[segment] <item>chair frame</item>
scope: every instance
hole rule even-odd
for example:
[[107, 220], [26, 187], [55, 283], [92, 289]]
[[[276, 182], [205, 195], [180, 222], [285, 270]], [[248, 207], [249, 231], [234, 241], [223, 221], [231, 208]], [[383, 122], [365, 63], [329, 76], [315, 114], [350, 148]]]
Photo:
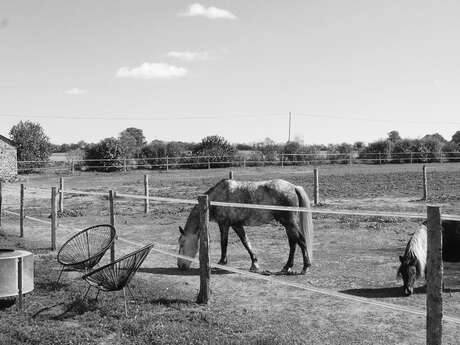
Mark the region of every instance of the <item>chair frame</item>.
[[[148, 255], [151, 248], [155, 245], [152, 243], [150, 243], [113, 261], [103, 266], [97, 268], [83, 275], [82, 279], [86, 281], [89, 286], [88, 287], [84, 295], [83, 300], [86, 298], [91, 287], [94, 287], [98, 289], [96, 301], [100, 291], [107, 292], [118, 291], [123, 290], [124, 300], [125, 314], [128, 318], [128, 312], [126, 294], [126, 288], [134, 299], [135, 298], [129, 284], [136, 273]], [[116, 264], [147, 249], [147, 250], [145, 255], [140, 262], [137, 268], [131, 272], [123, 286], [117, 289], [107, 289], [87, 279], [92, 275], [103, 270], [115, 265]]]
[[[59, 281], [64, 270], [69, 271], [80, 271], [87, 272], [98, 264], [107, 251], [113, 244], [117, 236], [116, 233], [116, 229], [112, 225], [108, 224], [99, 224], [87, 228], [78, 232], [71, 237], [62, 245], [57, 254], [57, 260], [62, 266], [59, 276], [55, 284], [57, 285]], [[111, 232], [111, 238], [108, 244], [100, 249], [98, 252], [81, 261], [75, 262], [70, 263], [62, 261], [60, 257], [62, 252], [71, 241], [82, 234], [98, 227], [106, 227], [110, 228]]]

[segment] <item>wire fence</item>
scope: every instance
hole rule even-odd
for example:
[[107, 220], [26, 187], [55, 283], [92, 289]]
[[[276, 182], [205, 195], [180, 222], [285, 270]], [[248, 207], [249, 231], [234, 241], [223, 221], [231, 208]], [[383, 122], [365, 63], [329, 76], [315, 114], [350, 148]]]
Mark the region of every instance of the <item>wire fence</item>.
[[[210, 264], [210, 267], [219, 269], [238, 274], [251, 279], [262, 280], [270, 282], [278, 285], [324, 295], [334, 298], [342, 299], [365, 304], [384, 309], [407, 313], [419, 316], [426, 316], [426, 309], [420, 309], [388, 303], [351, 295], [345, 293], [298, 283], [269, 276], [248, 272], [238, 268], [216, 264]], [[274, 205], [247, 204], [210, 201], [210, 206], [219, 207], [228, 207], [247, 208], [263, 210], [272, 210], [296, 212], [308, 212], [320, 214], [329, 214], [351, 216], [365, 216], [394, 217], [419, 220], [426, 219], [426, 214], [416, 213], [379, 212], [371, 210], [367, 211], [345, 210], [334, 210], [299, 207], [291, 207]], [[121, 193], [116, 195], [119, 198], [146, 200], [163, 203], [198, 205], [197, 200], [189, 199], [184, 199], [166, 198], [132, 194], [127, 194]], [[173, 253], [166, 249], [162, 249], [163, 245], [158, 242], [154, 242], [154, 246], [151, 250], [171, 257], [185, 259], [199, 264], [199, 259], [192, 259], [176, 253]], [[62, 192], [75, 195], [85, 195], [95, 197], [103, 197], [111, 193], [95, 192], [89, 192], [77, 190], [56, 190], [56, 194]], [[29, 216], [25, 216], [26, 219], [52, 227], [53, 218], [50, 220], [45, 220]], [[118, 241], [134, 246], [142, 246], [145, 244], [119, 236]], [[442, 320], [456, 324], [460, 324], [460, 318], [453, 316], [444, 315]], [[449, 215], [443, 214], [442, 219], [448, 219], [460, 221], [460, 215]], [[2, 212], [11, 216], [20, 217], [20, 213], [14, 212], [3, 208]], [[63, 224], [57, 224], [57, 227], [75, 232], [78, 231], [71, 227]], [[45, 189], [41, 188], [28, 188], [28, 190], [34, 190], [40, 193], [40, 196], [45, 196]]]
[[438, 163], [460, 162], [460, 152], [429, 152], [371, 153], [360, 153], [356, 152], [340, 153], [323, 152], [309, 153], [276, 153], [264, 154], [260, 152], [253, 152], [244, 155], [240, 154], [229, 156], [171, 156], [147, 158], [88, 159], [74, 159], [70, 157], [60, 161], [49, 160], [45, 161], [32, 160], [26, 161], [18, 161], [18, 172], [23, 173], [52, 171], [57, 172], [69, 172], [93, 170], [112, 171], [124, 171], [136, 169], [153, 170], [186, 169], [208, 169], [230, 167], [287, 166], [340, 164], [370, 164], [374, 165], [395, 164]]

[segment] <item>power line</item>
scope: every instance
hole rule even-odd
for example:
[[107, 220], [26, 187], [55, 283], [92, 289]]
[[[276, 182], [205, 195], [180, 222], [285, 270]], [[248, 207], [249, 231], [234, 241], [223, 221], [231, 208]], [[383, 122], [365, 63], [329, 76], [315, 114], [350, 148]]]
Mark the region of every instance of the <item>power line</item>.
[[[204, 116], [206, 115], [180, 115], [162, 116], [158, 117], [154, 116], [130, 116], [125, 114], [121, 115], [113, 115], [109, 114], [105, 115], [56, 115], [26, 114], [0, 113], [0, 118], [37, 119], [73, 120], [106, 120], [111, 121], [118, 120], [157, 121], [180, 120], [212, 120], [226, 118], [278, 118], [282, 119], [285, 115], [282, 113], [272, 113], [268, 114], [256, 113], [225, 114]], [[371, 122], [401, 124], [418, 124], [441, 125], [460, 125], [460, 122], [452, 121], [435, 121], [413, 120], [389, 119], [361, 117], [342, 115], [313, 114], [311, 113], [292, 113], [292, 116], [316, 118], [321, 119], [331, 119], [349, 121]]]
[[304, 117], [308, 117], [328, 119], [346, 120], [349, 121], [351, 120], [356, 121], [379, 122], [392, 123], [396, 123], [419, 124], [430, 124], [434, 125], [445, 124], [460, 125], [460, 122], [450, 121], [434, 121], [412, 120], [385, 119], [377, 118], [370, 118], [350, 116], [340, 115], [324, 115], [305, 113], [295, 113], [296, 116]]

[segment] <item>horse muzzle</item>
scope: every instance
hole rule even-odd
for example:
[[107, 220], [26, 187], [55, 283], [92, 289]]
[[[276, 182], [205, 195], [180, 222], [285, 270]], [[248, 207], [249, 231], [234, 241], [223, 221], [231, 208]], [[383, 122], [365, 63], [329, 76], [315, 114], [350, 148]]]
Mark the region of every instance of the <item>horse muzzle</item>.
[[404, 295], [406, 296], [410, 296], [413, 292], [413, 288], [411, 287], [404, 287]]
[[190, 268], [191, 262], [189, 261], [179, 259], [177, 263], [178, 268], [183, 271], [189, 270]]

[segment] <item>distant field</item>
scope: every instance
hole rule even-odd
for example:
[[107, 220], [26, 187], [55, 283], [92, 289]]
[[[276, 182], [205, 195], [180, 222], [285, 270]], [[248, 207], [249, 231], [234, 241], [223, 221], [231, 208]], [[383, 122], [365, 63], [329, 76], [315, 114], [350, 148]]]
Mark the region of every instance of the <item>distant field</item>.
[[[33, 330], [35, 326], [43, 327], [52, 344], [67, 344], [80, 341], [85, 331], [92, 335], [88, 343], [136, 344], [207, 343], [285, 344], [425, 344], [425, 318], [330, 297], [219, 271], [211, 276], [212, 301], [208, 307], [194, 305], [198, 284], [197, 270], [185, 275], [176, 269], [174, 258], [152, 252], [147, 259], [135, 285], [149, 300], [135, 308], [135, 318], [123, 320], [121, 298], [105, 297], [96, 307], [85, 305], [80, 312], [58, 309], [45, 313], [32, 321], [27, 318], [42, 306], [62, 301], [69, 307], [84, 289], [83, 282], [67, 277], [64, 284], [55, 292], [49, 285], [58, 273], [58, 266], [49, 255], [37, 257], [37, 285], [25, 317], [7, 310], [0, 312], [0, 340], [11, 339], [11, 344], [33, 343], [37, 336]], [[398, 255], [402, 253], [409, 236], [418, 227], [418, 222], [395, 218], [317, 215], [315, 219], [315, 262], [306, 276], [286, 276], [279, 278], [300, 284], [328, 289], [375, 300], [423, 309], [425, 305], [425, 294], [422, 286], [409, 298], [401, 297], [400, 283], [396, 278]], [[426, 212], [426, 204], [422, 200], [422, 165], [352, 166], [343, 165], [319, 167], [321, 209], [360, 209], [364, 210]], [[146, 171], [131, 171], [127, 173], [86, 173], [65, 177], [65, 189], [105, 192], [111, 188], [120, 193], [143, 194], [143, 173], [149, 174], [151, 195], [164, 197], [194, 199], [228, 174], [228, 169], [170, 171], [166, 173]], [[153, 203], [149, 214], [143, 214], [143, 201], [116, 198], [116, 225], [120, 236], [136, 242], [158, 242], [161, 249], [177, 252], [178, 225], [183, 225], [190, 210], [188, 205]], [[67, 194], [64, 201], [66, 213], [59, 220], [58, 240], [62, 243], [74, 229], [108, 221], [107, 199], [103, 197], [73, 195]], [[443, 212], [460, 215], [460, 164], [430, 164], [428, 168], [429, 202], [441, 204]], [[258, 255], [262, 269], [278, 271], [287, 259], [288, 245], [284, 229], [276, 224], [247, 229], [248, 235]], [[268, 167], [262, 168], [234, 169], [234, 179], [257, 180], [281, 178], [303, 186], [311, 197], [313, 190], [312, 167]], [[26, 214], [46, 220], [49, 214], [49, 188], [58, 184], [58, 176], [22, 176], [23, 182], [30, 188], [26, 192]], [[445, 315], [460, 317], [460, 276], [457, 265], [447, 267], [448, 282], [457, 292], [443, 294]], [[49, 228], [26, 220], [24, 245], [39, 251], [49, 245]], [[247, 270], [250, 265], [249, 257], [235, 234], [231, 232], [229, 243], [229, 265]], [[3, 216], [2, 234], [14, 244], [18, 220], [11, 216]], [[4, 203], [12, 210], [17, 209], [18, 183], [5, 186]], [[445, 344], [456, 344], [460, 336], [459, 325], [444, 323], [444, 340]], [[211, 226], [211, 262], [217, 262], [220, 253], [217, 225]], [[119, 241], [116, 255], [135, 249]], [[298, 254], [295, 268], [300, 269], [301, 259]], [[8, 317], [17, 327], [6, 326]], [[45, 188], [38, 192], [30, 187]]]

